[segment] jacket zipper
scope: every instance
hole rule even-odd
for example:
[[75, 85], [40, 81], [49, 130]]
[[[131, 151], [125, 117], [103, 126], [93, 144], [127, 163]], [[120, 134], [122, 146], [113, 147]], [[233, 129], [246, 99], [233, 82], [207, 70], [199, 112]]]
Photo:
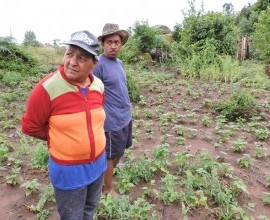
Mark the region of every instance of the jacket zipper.
[[90, 160], [93, 161], [95, 156], [95, 144], [93, 132], [92, 127], [92, 122], [91, 118], [90, 109], [88, 106], [88, 99], [87, 99], [89, 95], [89, 89], [87, 86], [86, 91], [86, 93], [84, 97], [85, 103], [85, 109], [86, 109], [85, 111], [87, 123], [87, 127], [89, 140], [90, 146], [89, 145], [90, 151]]

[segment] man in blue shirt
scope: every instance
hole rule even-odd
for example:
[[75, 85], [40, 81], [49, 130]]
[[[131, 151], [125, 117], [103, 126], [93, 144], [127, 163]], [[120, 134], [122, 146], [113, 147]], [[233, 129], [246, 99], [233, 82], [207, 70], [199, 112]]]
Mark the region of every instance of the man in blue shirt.
[[127, 41], [129, 36], [128, 32], [124, 30], [120, 30], [117, 24], [106, 23], [104, 26], [102, 34], [98, 39], [103, 47], [104, 53], [99, 57], [99, 61], [94, 70], [93, 71], [94, 75], [101, 79], [105, 87], [105, 103], [104, 107], [106, 114], [105, 126], [104, 124], [106, 139], [107, 169], [104, 176], [104, 187], [103, 192], [105, 195], [111, 192], [112, 196], [117, 196], [117, 192], [113, 186], [113, 168], [119, 163], [120, 159], [124, 154], [125, 149], [132, 145], [132, 127], [131, 104], [128, 92], [126, 77], [126, 75], [122, 61], [118, 57], [121, 48]]

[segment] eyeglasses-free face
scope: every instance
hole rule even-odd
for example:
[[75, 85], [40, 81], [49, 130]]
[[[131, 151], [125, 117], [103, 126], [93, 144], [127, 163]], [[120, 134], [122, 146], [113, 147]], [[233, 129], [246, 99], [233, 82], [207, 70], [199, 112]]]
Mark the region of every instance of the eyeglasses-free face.
[[90, 83], [89, 74], [91, 71], [95, 66], [97, 62], [94, 57], [94, 56], [88, 53], [84, 50], [79, 47], [71, 45], [67, 47], [67, 49], [64, 56], [64, 69], [66, 76], [70, 83], [83, 87], [87, 86]]
[[116, 59], [121, 49], [122, 45], [122, 41], [120, 36], [118, 35], [112, 35], [105, 37], [105, 39], [103, 41], [104, 54], [108, 57], [112, 59]]

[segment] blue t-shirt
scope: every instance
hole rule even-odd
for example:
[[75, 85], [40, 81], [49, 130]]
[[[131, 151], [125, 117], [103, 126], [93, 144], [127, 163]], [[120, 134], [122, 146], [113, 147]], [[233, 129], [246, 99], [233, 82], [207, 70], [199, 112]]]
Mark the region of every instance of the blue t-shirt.
[[116, 131], [120, 130], [129, 124], [131, 120], [131, 104], [128, 92], [126, 77], [126, 75], [122, 61], [118, 59], [110, 59], [102, 53], [97, 64], [93, 71], [94, 75], [101, 79], [105, 87], [105, 102], [104, 109], [106, 113], [106, 118], [104, 127], [106, 132], [112, 131]]
[[50, 180], [53, 186], [59, 189], [64, 190], [71, 190], [79, 188], [90, 184], [96, 180], [106, 169], [107, 168], [107, 164], [106, 153], [104, 152], [95, 162], [87, 164], [71, 165], [60, 165], [54, 162], [50, 156], [49, 159], [49, 174]]

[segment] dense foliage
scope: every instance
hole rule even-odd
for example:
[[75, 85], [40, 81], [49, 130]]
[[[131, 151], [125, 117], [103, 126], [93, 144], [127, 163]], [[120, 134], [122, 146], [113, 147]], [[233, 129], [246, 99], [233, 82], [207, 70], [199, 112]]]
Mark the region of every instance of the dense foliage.
[[38, 71], [38, 63], [32, 56], [28, 54], [18, 46], [14, 43], [8, 39], [0, 39], [0, 74], [1, 72], [0, 78], [4, 77], [3, 76], [3, 72], [1, 71], [8, 71], [10, 72], [15, 71], [19, 72], [23, 75], [32, 75], [37, 73]]
[[269, 29], [270, 25], [270, 3], [268, 7], [268, 8], [259, 15], [258, 21], [255, 25], [255, 30], [252, 37], [256, 54], [258, 58], [262, 59], [262, 60], [270, 62], [270, 33]]
[[168, 42], [163, 36], [162, 38], [163, 35], [160, 30], [157, 29], [149, 26], [148, 21], [140, 21], [142, 22], [137, 21], [136, 23], [135, 21], [134, 27], [130, 29], [130, 37], [124, 48], [120, 57], [123, 60], [128, 63], [132, 63], [141, 61], [146, 59], [150, 59], [149, 52], [154, 48], [160, 47], [161, 48], [167, 48], [168, 46]]
[[220, 108], [221, 114], [225, 116], [228, 120], [232, 120], [233, 121], [240, 118], [249, 119], [254, 116], [258, 115], [258, 110], [256, 106], [255, 99], [247, 92], [242, 91], [240, 92], [235, 92], [230, 96], [231, 97], [219, 106]]

